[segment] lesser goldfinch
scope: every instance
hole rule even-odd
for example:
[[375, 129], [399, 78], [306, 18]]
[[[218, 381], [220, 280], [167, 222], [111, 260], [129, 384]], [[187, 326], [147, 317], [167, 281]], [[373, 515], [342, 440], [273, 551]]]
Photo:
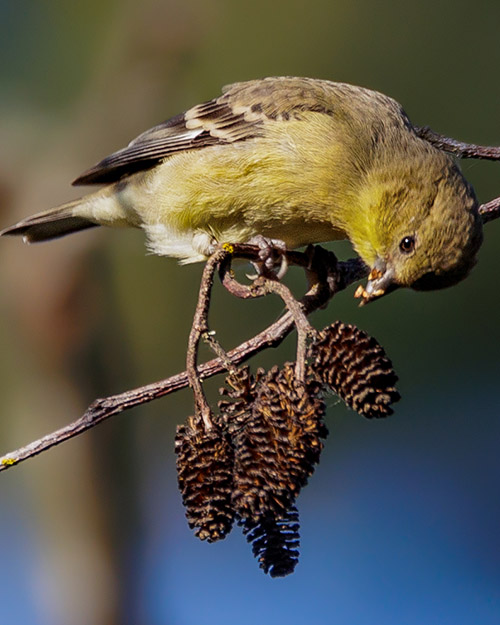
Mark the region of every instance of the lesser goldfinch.
[[464, 279], [474, 264], [482, 239], [482, 224], [474, 192], [451, 157], [419, 137], [400, 104], [381, 93], [351, 85], [309, 78], [279, 77], [238, 83], [225, 87], [219, 97], [198, 105], [141, 134], [125, 148], [115, 152], [77, 178], [73, 185], [100, 184], [104, 187], [80, 199], [23, 220], [1, 231], [0, 235], [22, 235], [27, 242], [42, 241], [97, 225], [140, 227], [145, 231], [149, 249], [156, 254], [176, 257], [187, 263], [206, 259], [216, 242], [247, 242], [258, 236], [281, 241], [288, 248], [347, 238], [371, 270], [367, 287], [360, 292], [365, 303], [401, 286], [424, 290], [446, 287]]

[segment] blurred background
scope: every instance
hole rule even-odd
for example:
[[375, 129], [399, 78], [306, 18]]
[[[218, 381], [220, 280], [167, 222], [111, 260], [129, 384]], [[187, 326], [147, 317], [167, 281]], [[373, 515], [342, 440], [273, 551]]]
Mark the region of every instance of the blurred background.
[[[429, 293], [400, 292], [360, 310], [348, 289], [312, 320], [318, 327], [339, 319], [357, 324], [382, 342], [400, 375], [401, 402], [392, 418], [370, 423], [329, 398], [329, 436], [320, 466], [299, 499], [302, 544], [300, 562], [293, 576], [274, 580], [263, 575], [238, 529], [220, 544], [203, 544], [188, 530], [176, 484], [173, 444], [175, 429], [193, 410], [187, 390], [128, 412], [0, 476], [0, 610], [2, 621], [46, 625], [175, 624], [327, 623], [336, 625], [495, 624], [500, 623], [500, 436], [498, 250], [500, 243], [500, 221], [488, 225], [479, 263], [468, 280], [449, 291]], [[354, 83], [379, 90], [399, 99], [414, 122], [461, 140], [500, 145], [499, 4], [485, 1], [310, 0], [240, 3], [233, 0], [88, 0], [79, 4], [53, 0], [5, 0], [0, 3], [0, 227], [78, 195], [68, 184], [82, 171], [151, 126], [199, 102], [216, 96], [224, 83], [272, 75], [304, 75]], [[0, 455], [75, 420], [92, 400], [163, 378], [184, 368], [185, 348], [202, 266], [179, 267], [174, 261], [146, 255], [141, 232], [91, 230], [50, 244], [28, 247], [13, 239], [0, 240]], [[236, 302], [216, 287], [210, 323], [229, 349], [277, 318], [282, 309], [277, 301]], [[500, 163], [473, 162], [462, 164], [482, 202], [500, 195]], [[264, 366], [293, 357], [293, 339], [258, 359]], [[292, 273], [289, 284], [301, 288], [301, 275]], [[345, 244], [333, 247], [345, 258], [350, 252]], [[221, 377], [208, 385], [213, 400]]]

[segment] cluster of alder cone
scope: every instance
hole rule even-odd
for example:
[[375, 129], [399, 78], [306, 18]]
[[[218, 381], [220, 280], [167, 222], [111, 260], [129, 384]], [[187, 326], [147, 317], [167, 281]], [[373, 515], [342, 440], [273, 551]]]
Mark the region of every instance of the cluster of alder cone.
[[367, 418], [384, 417], [392, 413], [391, 405], [401, 397], [395, 387], [397, 377], [390, 361], [377, 341], [355, 326], [337, 322], [318, 333], [308, 347], [304, 380], [298, 382], [294, 363], [287, 363], [281, 368], [275, 366], [268, 371], [260, 369], [253, 376], [247, 366], [233, 369], [226, 378], [226, 386], [219, 391], [223, 396], [210, 428], [200, 417], [190, 417], [186, 424], [178, 426], [175, 445], [179, 485], [189, 525], [200, 539], [212, 542], [223, 538], [230, 532], [235, 521], [241, 527], [262, 569], [274, 577], [287, 575], [293, 571], [298, 561], [299, 527], [296, 499], [318, 462], [328, 432], [324, 423], [325, 407], [324, 396], [328, 391], [336, 393], [348, 406]]

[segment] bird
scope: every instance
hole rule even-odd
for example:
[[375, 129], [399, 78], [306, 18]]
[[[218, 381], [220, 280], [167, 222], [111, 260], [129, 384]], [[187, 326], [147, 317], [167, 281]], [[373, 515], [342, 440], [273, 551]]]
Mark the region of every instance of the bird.
[[259, 237], [279, 243], [286, 249], [347, 238], [370, 271], [366, 287], [360, 285], [355, 294], [363, 304], [379, 298], [402, 286], [425, 291], [452, 286], [466, 277], [474, 265], [482, 240], [482, 225], [476, 195], [451, 156], [421, 137], [400, 104], [391, 97], [370, 89], [321, 79], [296, 77], [271, 77], [226, 85], [218, 97], [195, 106], [150, 129], [79, 176], [73, 185], [99, 185], [98, 189], [81, 198], [24, 219], [0, 232], [0, 236], [20, 235], [28, 243], [48, 240], [95, 226], [128, 226], [143, 229], [149, 251], [188, 263], [206, 260], [219, 243], [246, 243]]

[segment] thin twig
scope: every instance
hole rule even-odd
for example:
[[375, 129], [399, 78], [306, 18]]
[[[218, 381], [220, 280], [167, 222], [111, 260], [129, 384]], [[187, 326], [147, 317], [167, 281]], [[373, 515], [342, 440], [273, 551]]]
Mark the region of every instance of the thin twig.
[[492, 146], [483, 146], [462, 142], [442, 135], [434, 131], [428, 126], [422, 127], [415, 127], [415, 131], [421, 138], [426, 140], [431, 143], [436, 147], [442, 150], [456, 155], [461, 158], [470, 158], [490, 160], [500, 160], [500, 147]]
[[193, 391], [195, 407], [195, 415], [201, 418], [207, 431], [212, 428], [211, 417], [211, 410], [204, 393], [197, 367], [197, 358], [200, 338], [208, 332], [208, 314], [212, 285], [213, 287], [214, 274], [217, 267], [230, 253], [222, 248], [216, 251], [208, 260], [204, 268], [202, 276], [197, 304], [189, 337], [186, 362], [186, 367], [189, 384]]
[[307, 344], [307, 338], [312, 335], [315, 331], [309, 322], [305, 314], [301, 303], [297, 301], [287, 286], [283, 283], [267, 279], [262, 281], [262, 287], [265, 292], [279, 295], [292, 315], [297, 332], [297, 352], [295, 373], [297, 381], [303, 383], [305, 379], [305, 364]]
[[[297, 331], [297, 353], [295, 374], [298, 382], [305, 382], [305, 364], [307, 344], [307, 338], [315, 332], [305, 314], [301, 303], [297, 301], [287, 286], [278, 280], [262, 276], [253, 281], [252, 285], [243, 285], [236, 280], [230, 269], [230, 259], [225, 258], [220, 269], [221, 280], [226, 289], [234, 295], [244, 299], [263, 296], [270, 293], [274, 293], [280, 296], [293, 318]], [[314, 273], [311, 268], [314, 264], [314, 246], [310, 247], [306, 255], [309, 261], [305, 268], [308, 272], [310, 284], [309, 293], [316, 292], [319, 279], [318, 273]], [[336, 267], [336, 257], [334, 266]]]
[[484, 204], [480, 205], [479, 212], [482, 218], [483, 223], [486, 223], [500, 217], [500, 197], [498, 197]]
[[234, 373], [237, 371], [237, 367], [235, 365], [230, 359], [228, 354], [220, 344], [215, 337], [215, 331], [209, 331], [204, 333], [202, 337], [205, 342], [207, 343], [214, 353], [223, 364], [225, 369], [230, 373]]

